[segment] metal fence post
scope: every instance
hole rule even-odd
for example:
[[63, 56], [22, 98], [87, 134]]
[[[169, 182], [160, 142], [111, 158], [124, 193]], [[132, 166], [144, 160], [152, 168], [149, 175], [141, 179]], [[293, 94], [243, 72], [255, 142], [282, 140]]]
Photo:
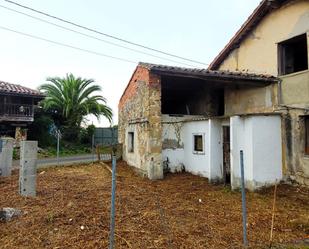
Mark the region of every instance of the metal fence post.
[[240, 160], [241, 178], [241, 184], [242, 202], [242, 211], [243, 229], [243, 243], [245, 247], [248, 245], [247, 236], [247, 229], [246, 225], [247, 221], [246, 206], [246, 196], [245, 187], [244, 170], [244, 163], [243, 152], [241, 149], [240, 154]]
[[57, 134], [57, 166], [59, 166], [59, 156], [60, 142], [60, 133], [58, 129]]
[[94, 133], [92, 136], [92, 144], [91, 146], [92, 158], [93, 163], [95, 160], [95, 156], [94, 141]]
[[115, 203], [116, 185], [116, 156], [114, 152], [113, 151], [112, 162], [112, 182], [111, 201], [111, 208], [110, 227], [110, 232], [109, 245], [109, 249], [113, 249], [114, 247], [114, 240], [115, 222]]

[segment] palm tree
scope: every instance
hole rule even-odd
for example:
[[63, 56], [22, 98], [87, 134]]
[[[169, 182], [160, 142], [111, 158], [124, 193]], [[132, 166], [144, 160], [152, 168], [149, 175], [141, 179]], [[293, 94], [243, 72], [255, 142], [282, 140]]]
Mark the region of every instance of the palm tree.
[[97, 93], [101, 91], [100, 85], [95, 85], [93, 79], [84, 79], [79, 77], [77, 78], [72, 74], [67, 74], [65, 78], [55, 77], [47, 78], [48, 83], [41, 85], [40, 89], [45, 93], [46, 97], [42, 103], [45, 110], [51, 110], [61, 116], [66, 128], [79, 130], [82, 122], [83, 122], [88, 114], [93, 114], [99, 119], [102, 115], [107, 118], [111, 123], [112, 119], [112, 109], [106, 105], [106, 99]]

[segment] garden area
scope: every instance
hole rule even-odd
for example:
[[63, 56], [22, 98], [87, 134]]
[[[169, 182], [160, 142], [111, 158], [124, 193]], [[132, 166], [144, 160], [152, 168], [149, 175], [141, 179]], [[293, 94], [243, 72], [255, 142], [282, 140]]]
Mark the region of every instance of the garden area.
[[[136, 174], [133, 168], [120, 160], [117, 164], [116, 215], [115, 248], [219, 248], [242, 248], [241, 193], [237, 191], [233, 192], [226, 186], [209, 184], [207, 179], [187, 173], [168, 174], [163, 181], [151, 181]], [[14, 171], [12, 177], [0, 178], [0, 208], [11, 207], [22, 210], [22, 215], [7, 222], [0, 223], [0, 244], [2, 248], [108, 248], [108, 242], [110, 218], [111, 174], [105, 164], [95, 163], [78, 166], [70, 166], [40, 170], [37, 175], [37, 196], [33, 198], [21, 197], [18, 193], [18, 171]], [[277, 187], [277, 198], [273, 237], [273, 248], [308, 248], [304, 241], [309, 238], [309, 190], [303, 187], [286, 185], [282, 184]], [[269, 244], [274, 188], [268, 188], [255, 193], [247, 192], [248, 232], [249, 248], [269, 248]]]

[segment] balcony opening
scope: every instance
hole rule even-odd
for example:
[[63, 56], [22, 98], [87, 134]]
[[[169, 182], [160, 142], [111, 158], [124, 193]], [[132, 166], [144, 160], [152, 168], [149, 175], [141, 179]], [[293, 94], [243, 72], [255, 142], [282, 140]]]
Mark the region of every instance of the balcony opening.
[[209, 82], [201, 79], [192, 78], [188, 77], [166, 76], [162, 76], [161, 81], [161, 93], [162, 91], [161, 100], [162, 105], [161, 110], [162, 114], [179, 115], [192, 115], [215, 116], [224, 116], [224, 89], [213, 82]]
[[278, 44], [278, 57], [279, 75], [285, 75], [309, 69], [308, 68], [308, 53], [307, 36], [308, 35], [305, 34], [298, 36], [288, 40], [282, 42]]

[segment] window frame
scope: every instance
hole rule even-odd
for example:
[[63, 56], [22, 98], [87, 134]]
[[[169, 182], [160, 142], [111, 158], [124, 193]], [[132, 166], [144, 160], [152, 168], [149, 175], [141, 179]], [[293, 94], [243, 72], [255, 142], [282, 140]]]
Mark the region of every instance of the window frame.
[[[309, 70], [309, 58], [308, 54], [309, 50], [308, 45], [308, 35], [307, 33], [303, 33], [283, 41], [277, 43], [277, 57], [278, 75], [281, 76], [288, 75], [304, 71]], [[304, 39], [305, 38], [307, 46], [307, 68], [305, 69], [300, 70], [287, 73], [286, 70], [286, 48], [289, 43], [293, 43], [293, 40], [297, 40], [297, 39], [301, 40], [303, 35]]]
[[130, 131], [126, 134], [128, 134], [127, 139], [128, 144], [127, 151], [129, 153], [134, 153], [134, 147], [135, 139], [135, 135], [133, 131]]
[[[192, 133], [192, 153], [198, 155], [204, 155], [205, 153], [205, 133]], [[196, 150], [195, 145], [195, 137], [198, 137], [196, 136], [202, 137], [202, 151], [198, 150]]]

